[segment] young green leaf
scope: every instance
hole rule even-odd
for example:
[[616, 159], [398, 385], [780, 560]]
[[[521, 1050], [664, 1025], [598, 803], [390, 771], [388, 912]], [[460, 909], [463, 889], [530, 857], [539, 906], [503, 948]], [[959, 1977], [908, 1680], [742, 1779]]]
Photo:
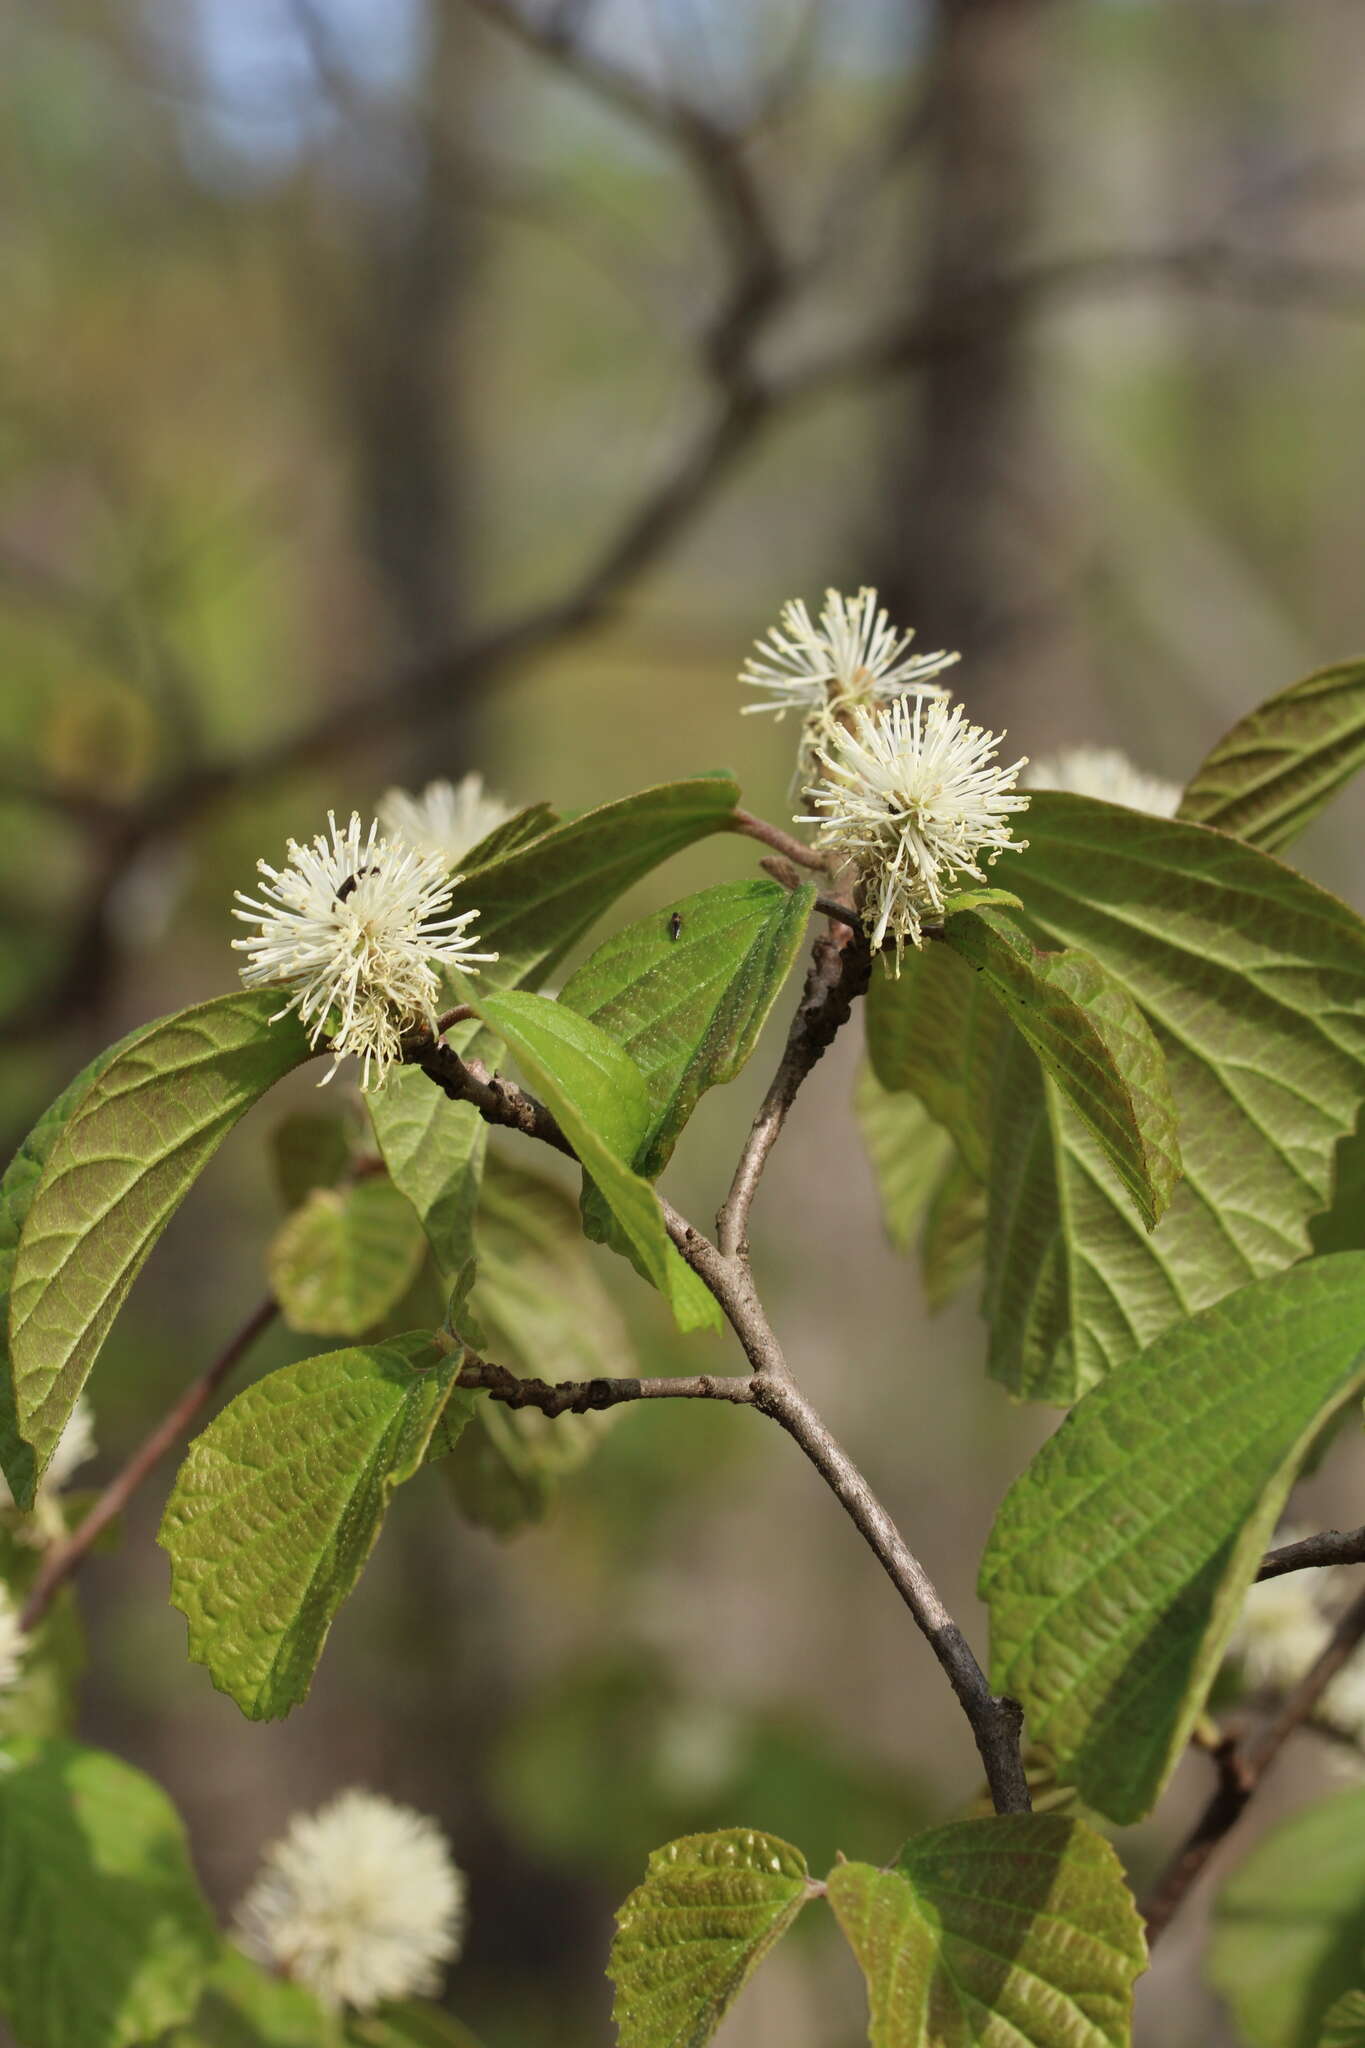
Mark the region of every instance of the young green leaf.
[[802, 1853], [777, 1839], [747, 1829], [684, 1837], [651, 1854], [645, 1879], [620, 1908], [608, 1971], [616, 1989], [614, 2013], [621, 2048], [704, 2048], [754, 1969], [791, 1925], [811, 1891]]
[[1318, 2048], [1365, 2048], [1365, 1991], [1354, 1990], [1347, 1993], [1330, 2008], [1323, 2021], [1323, 2029]]
[[271, 1288], [290, 1329], [325, 1336], [356, 1337], [373, 1328], [401, 1300], [415, 1278], [425, 1254], [426, 1239], [411, 1205], [386, 1178], [373, 1176], [339, 1188], [317, 1188], [281, 1226], [270, 1247], [267, 1262]]
[[1296, 1813], [1265, 1835], [1224, 1886], [1216, 1902], [1208, 1966], [1210, 1981], [1232, 2009], [1248, 2048], [1318, 2048], [1332, 2001], [1359, 1985], [1365, 1973], [1365, 1789], [1352, 1787]]
[[[473, 1253], [475, 1217], [483, 1171], [488, 1127], [471, 1104], [450, 1102], [416, 1067], [394, 1067], [367, 1100], [378, 1146], [394, 1186], [408, 1199], [418, 1216], [448, 1287]], [[462, 1058], [478, 1059], [492, 1070], [503, 1054], [499, 1042], [475, 1020], [451, 1028], [445, 1040]]]
[[990, 1113], [997, 1065], [1012, 1034], [1006, 1013], [979, 975], [944, 944], [932, 944], [905, 958], [899, 978], [874, 973], [866, 1001], [867, 1043], [873, 1072], [883, 1088], [893, 1093], [912, 1091], [955, 1140], [962, 1157], [979, 1180], [986, 1181], [990, 1171], [991, 1137]]
[[1097, 1140], [1150, 1229], [1169, 1203], [1180, 1173], [1180, 1150], [1164, 1055], [1132, 997], [1089, 954], [1073, 949], [1056, 952], [1038, 951], [1018, 925], [992, 907], [961, 911], [945, 920], [944, 940], [982, 976], [1077, 1115]]
[[0, 2003], [18, 2039], [34, 2048], [124, 2048], [153, 2039], [190, 2016], [219, 1946], [217, 1932], [190, 1865], [182, 1824], [159, 1786], [112, 1755], [69, 1742], [16, 1738], [0, 1748]]
[[1070, 795], [1036, 792], [1029, 813], [1029, 849], [1012, 876], [1031, 921], [1052, 941], [1091, 952], [1144, 1011], [1163, 1049], [1179, 1122], [1184, 1177], [1156, 1231], [1142, 1229], [1111, 1164], [1054, 1084], [1014, 1060], [997, 1085], [987, 1259], [992, 1372], [1018, 1395], [1068, 1402], [1168, 1326], [1254, 1278], [1290, 1266], [1310, 1251], [1309, 1221], [1329, 1200], [1337, 1140], [1353, 1128], [1365, 1084], [1365, 926], [1346, 907], [1261, 853], [1215, 832]]
[[1355, 661], [1319, 671], [1276, 695], [1233, 726], [1199, 768], [1182, 798], [1179, 814], [1183, 819], [1217, 827], [1243, 841], [1274, 853], [1300, 833], [1365, 763], [1365, 662]]
[[658, 1178], [680, 1134], [704, 1091], [734, 1079], [751, 1055], [763, 1025], [801, 947], [816, 892], [811, 886], [789, 891], [763, 879], [724, 883], [667, 906], [605, 941], [564, 986], [559, 1002], [595, 1023], [628, 1052], [645, 1079], [649, 1102], [649, 1125], [632, 1163], [647, 1180]]
[[934, 1189], [957, 1153], [950, 1137], [932, 1118], [920, 1098], [911, 1092], [893, 1093], [882, 1087], [869, 1063], [861, 1069], [855, 1092], [855, 1112], [877, 1185], [883, 1219], [890, 1241], [899, 1251], [908, 1252]]
[[1081, 1822], [1056, 1815], [1033, 1814], [958, 1821], [911, 1838], [893, 1869], [879, 1870], [860, 1863], [838, 1863], [827, 1880], [827, 1896], [867, 1980], [872, 2048], [968, 2048], [997, 2039], [1028, 2048], [1128, 2048], [1134, 1980], [1147, 1965], [1142, 1926], [1114, 1849]]
[[58, 1133], [27, 1216], [14, 1263], [10, 1304], [10, 1353], [20, 1435], [34, 1448], [34, 1472], [19, 1504], [30, 1506], [36, 1477], [44, 1470], [115, 1315], [152, 1247], [206, 1163], [238, 1120], [276, 1081], [311, 1056], [303, 1030], [292, 1014], [270, 1024], [280, 993], [267, 989], [230, 994], [160, 1021], [125, 1046], [88, 1088]]
[[[491, 1157], [478, 1218], [478, 1278], [471, 1298], [491, 1356], [523, 1376], [565, 1380], [631, 1376], [639, 1370], [623, 1321], [599, 1277], [580, 1227], [576, 1203], [559, 1186]], [[548, 1514], [561, 1479], [582, 1466], [621, 1411], [547, 1417], [533, 1408], [516, 1410], [482, 1400], [446, 1471], [464, 1515], [505, 1535]]]
[[191, 2022], [171, 2033], [163, 2048], [334, 2048], [334, 2023], [304, 1987], [278, 1977], [251, 1961], [230, 1943], [225, 1943], [206, 1981], [202, 1998]]
[[1246, 1287], [1169, 1332], [1085, 1397], [1011, 1488], [996, 1519], [981, 1567], [979, 1592], [990, 1608], [993, 1684], [1024, 1703], [1030, 1737], [1049, 1746], [1063, 1776], [1095, 1810], [1122, 1824], [1138, 1820], [1151, 1808], [1184, 1749], [1296, 1472], [1321, 1428], [1365, 1383], [1365, 1254], [1344, 1252]]
[[606, 908], [655, 866], [702, 838], [724, 829], [738, 799], [738, 788], [727, 774], [710, 774], [660, 786], [583, 814], [467, 872], [455, 892], [453, 910], [479, 909], [479, 950], [498, 950], [497, 968], [484, 971], [485, 980], [500, 986], [534, 983], [545, 976]]
[[506, 1042], [534, 1089], [552, 1111], [640, 1261], [642, 1269], [670, 1302], [680, 1329], [719, 1327], [716, 1303], [671, 1244], [653, 1189], [628, 1164], [643, 1143], [651, 1118], [645, 1081], [627, 1054], [597, 1026], [545, 998], [510, 992], [475, 997], [478, 1014]]
[[17, 1149], [0, 1181], [0, 1466], [16, 1500], [25, 1505], [31, 1504], [37, 1476], [31, 1447], [20, 1434], [8, 1345], [8, 1330], [11, 1280], [21, 1234], [52, 1150], [72, 1111], [107, 1067], [151, 1027], [142, 1026], [97, 1055], [52, 1102]]
[[387, 1343], [332, 1352], [277, 1370], [239, 1394], [192, 1444], [167, 1505], [158, 1539], [172, 1559], [171, 1599], [188, 1620], [190, 1654], [251, 1719], [280, 1718], [305, 1697], [332, 1620], [358, 1578], [379, 1534], [393, 1490], [418, 1470], [438, 1419], [446, 1426], [477, 1397], [452, 1386], [459, 1363], [421, 1331]]

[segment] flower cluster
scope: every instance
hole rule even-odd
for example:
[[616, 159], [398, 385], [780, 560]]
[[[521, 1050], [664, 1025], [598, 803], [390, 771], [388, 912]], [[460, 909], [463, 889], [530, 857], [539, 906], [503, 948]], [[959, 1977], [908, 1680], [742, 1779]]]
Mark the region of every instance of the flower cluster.
[[473, 848], [513, 815], [512, 807], [484, 789], [482, 775], [473, 771], [456, 784], [442, 778], [428, 783], [418, 796], [397, 787], [387, 790], [378, 805], [378, 822], [393, 840], [400, 840], [419, 854], [439, 854], [453, 871]]
[[1005, 767], [994, 763], [998, 737], [968, 722], [963, 707], [939, 698], [926, 702], [898, 699], [876, 712], [860, 706], [815, 752], [823, 774], [806, 792], [815, 808], [796, 822], [818, 826], [816, 844], [850, 861], [858, 871], [860, 904], [870, 924], [873, 947], [894, 940], [898, 965], [905, 944], [920, 945], [923, 921], [943, 913], [948, 887], [961, 874], [985, 880], [981, 863], [1027, 844], [1011, 837], [1010, 818], [1029, 803], [1014, 787], [1023, 759]]
[[363, 1061], [362, 1086], [368, 1089], [402, 1053], [405, 1037], [435, 1025], [439, 979], [433, 961], [465, 971], [498, 955], [472, 951], [475, 910], [450, 915], [449, 898], [457, 879], [444, 852], [416, 850], [397, 838], [381, 836], [377, 821], [364, 833], [355, 813], [344, 830], [329, 812], [329, 830], [304, 846], [291, 839], [285, 869], [257, 862], [266, 880], [257, 899], [238, 891], [236, 917], [260, 927], [251, 937], [232, 942], [249, 957], [240, 974], [247, 986], [279, 985], [292, 991], [277, 1017], [295, 1009], [315, 1046], [326, 1038], [335, 1057], [328, 1080], [342, 1057], [352, 1053]]
[[361, 1789], [350, 1789], [314, 1813], [294, 1817], [283, 1837], [267, 1849], [258, 1875], [236, 1910], [236, 1940], [250, 1957], [307, 1987], [328, 2010], [368, 2011], [385, 2001], [440, 1993], [442, 1968], [460, 1953], [465, 1921], [465, 1883], [436, 1824], [421, 1813]]
[[876, 589], [864, 587], [851, 599], [830, 588], [817, 625], [801, 599], [784, 605], [778, 626], [755, 645], [759, 659], [748, 658], [739, 679], [766, 696], [742, 707], [745, 713], [770, 711], [780, 718], [792, 709], [804, 719], [797, 774], [812, 772], [818, 747], [833, 740], [841, 724], [860, 708], [872, 710], [909, 697], [939, 697], [945, 690], [933, 679], [959, 659], [958, 654], [941, 651], [921, 656], [907, 655], [913, 632], [897, 633], [878, 604]]
[[1032, 788], [1068, 792], [1099, 799], [1155, 816], [1174, 817], [1182, 796], [1181, 786], [1138, 768], [1120, 748], [1079, 745], [1033, 761], [1023, 781]]

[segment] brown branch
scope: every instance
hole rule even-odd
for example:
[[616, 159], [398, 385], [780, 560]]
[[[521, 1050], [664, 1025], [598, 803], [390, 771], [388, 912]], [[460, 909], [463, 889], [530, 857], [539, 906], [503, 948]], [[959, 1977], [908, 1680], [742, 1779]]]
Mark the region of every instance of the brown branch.
[[1280, 1547], [1266, 1555], [1257, 1574], [1257, 1582], [1306, 1568], [1365, 1563], [1365, 1527], [1346, 1532], [1326, 1531]]
[[827, 873], [831, 865], [829, 856], [786, 831], [740, 808], [736, 808], [727, 822], [726, 829], [755, 839], [773, 848], [777, 854], [806, 868]]
[[778, 1070], [753, 1123], [717, 1224], [718, 1244], [723, 1255], [747, 1263], [747, 1230], [749, 1214], [761, 1176], [801, 1085], [850, 1015], [853, 1001], [867, 990], [872, 957], [865, 939], [855, 932], [845, 931], [817, 939], [803, 994], [791, 1026]]
[[105, 1488], [72, 1535], [48, 1550], [22, 1610], [21, 1627], [30, 1632], [42, 1619], [61, 1587], [73, 1576], [105, 1529], [121, 1514], [131, 1498], [158, 1463], [180, 1442], [193, 1422], [212, 1399], [230, 1373], [279, 1312], [275, 1301], [269, 1298], [259, 1304], [202, 1374], [194, 1381], [152, 1429]]
[[630, 1377], [598, 1378], [590, 1381], [549, 1383], [539, 1378], [521, 1378], [502, 1366], [467, 1354], [456, 1383], [461, 1386], [487, 1392], [491, 1398], [514, 1409], [532, 1407], [549, 1417], [601, 1411], [621, 1404], [651, 1399], [715, 1399], [739, 1405], [754, 1405], [753, 1385], [750, 1377], [717, 1377], [709, 1375], [645, 1378]]
[[1221, 1844], [1238, 1821], [1291, 1736], [1308, 1721], [1332, 1681], [1365, 1638], [1365, 1597], [1363, 1593], [1341, 1616], [1325, 1649], [1286, 1700], [1279, 1714], [1256, 1737], [1241, 1745], [1230, 1737], [1214, 1751], [1219, 1771], [1218, 1786], [1191, 1832], [1163, 1873], [1144, 1909], [1150, 1946], [1165, 1929]]

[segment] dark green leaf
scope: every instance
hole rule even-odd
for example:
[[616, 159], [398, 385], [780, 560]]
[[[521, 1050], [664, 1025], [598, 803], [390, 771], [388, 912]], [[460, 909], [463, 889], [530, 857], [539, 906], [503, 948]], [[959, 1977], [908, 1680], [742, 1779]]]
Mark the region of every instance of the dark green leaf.
[[56, 1141], [72, 1111], [106, 1068], [150, 1028], [143, 1026], [98, 1054], [59, 1094], [20, 1145], [0, 1181], [0, 1466], [16, 1500], [31, 1505], [37, 1476], [31, 1447], [20, 1436], [8, 1345], [9, 1298], [16, 1253], [29, 1210]]
[[117, 1758], [70, 1742], [20, 1738], [4, 1744], [0, 1783], [0, 2002], [18, 2038], [32, 2048], [121, 2048], [153, 2038], [190, 2016], [220, 1944], [190, 1865], [182, 1825], [161, 1788]]
[[267, 1258], [270, 1284], [288, 1326], [298, 1332], [356, 1338], [374, 1327], [405, 1296], [425, 1256], [426, 1239], [411, 1205], [386, 1177], [372, 1176], [338, 1188], [316, 1188], [277, 1231]]
[[1094, 1809], [1123, 1824], [1148, 1812], [1184, 1749], [1298, 1467], [1322, 1427], [1365, 1383], [1365, 1254], [1345, 1252], [1241, 1288], [1224, 1302], [1173, 1329], [1084, 1398], [1011, 1489], [997, 1517], [982, 1564], [979, 1589], [991, 1612], [993, 1683], [1024, 1704], [1030, 1736], [1052, 1749], [1062, 1775]]
[[1133, 999], [1089, 954], [1072, 949], [1058, 952], [1038, 951], [1015, 923], [995, 909], [983, 908], [950, 915], [944, 926], [945, 942], [982, 975], [1067, 1101], [1098, 1142], [1150, 1228], [1167, 1206], [1180, 1175], [1180, 1153], [1164, 1056]]
[[910, 1249], [932, 1193], [957, 1153], [951, 1139], [930, 1115], [920, 1098], [911, 1092], [892, 1093], [882, 1087], [869, 1064], [860, 1071], [855, 1097], [855, 1111], [877, 1184], [883, 1218], [890, 1241], [902, 1253]]
[[1294, 838], [1365, 763], [1365, 662], [1352, 662], [1323, 670], [1279, 693], [1235, 725], [1201, 765], [1181, 800], [1180, 817], [1217, 828], [1268, 851], [1277, 851]]
[[[487, 1126], [471, 1104], [450, 1102], [416, 1066], [391, 1068], [383, 1087], [366, 1098], [379, 1147], [393, 1182], [417, 1213], [448, 1287], [473, 1253], [475, 1216], [484, 1164]], [[451, 1028], [445, 1040], [462, 1058], [479, 1060], [492, 1070], [501, 1058], [501, 1045], [475, 1020]]]
[[1365, 1104], [1363, 1100], [1355, 1129], [1340, 1140], [1336, 1150], [1330, 1206], [1311, 1220], [1310, 1229], [1313, 1250], [1318, 1253], [1351, 1249], [1365, 1249]]
[[189, 1652], [252, 1720], [280, 1717], [304, 1699], [334, 1615], [354, 1585], [378, 1537], [392, 1491], [420, 1467], [432, 1432], [448, 1403], [470, 1407], [475, 1397], [451, 1386], [459, 1365], [420, 1331], [388, 1343], [336, 1351], [277, 1370], [239, 1394], [192, 1444], [166, 1508], [159, 1539], [172, 1561], [171, 1599], [189, 1621]]
[[980, 1270], [984, 1252], [987, 1215], [987, 1193], [985, 1187], [957, 1156], [948, 1164], [930, 1200], [921, 1243], [921, 1270], [926, 1302], [933, 1313], [945, 1308]]
[[1347, 1993], [1333, 2005], [1325, 2016], [1319, 2048], [1365, 2048], [1365, 1991], [1355, 1990]]
[[454, 910], [478, 908], [480, 950], [498, 950], [501, 960], [487, 975], [501, 987], [544, 978], [605, 909], [643, 876], [676, 852], [725, 827], [739, 795], [731, 777], [716, 773], [667, 784], [584, 814], [477, 868], [470, 867], [455, 893]]
[[1051, 940], [1091, 952], [1144, 1010], [1165, 1053], [1178, 1119], [1185, 1176], [1157, 1230], [1144, 1232], [1100, 1146], [1054, 1087], [1015, 1059], [997, 1081], [988, 1259], [991, 1371], [1018, 1395], [1067, 1402], [1173, 1323], [1257, 1277], [1289, 1266], [1310, 1251], [1309, 1220], [1328, 1203], [1337, 1140], [1353, 1128], [1365, 1085], [1365, 926], [1344, 906], [1265, 855], [1221, 834], [1072, 795], [1036, 792], [1029, 811], [1029, 849], [1012, 874], [1031, 921]]
[[334, 1186], [346, 1176], [352, 1160], [345, 1118], [341, 1114], [321, 1112], [292, 1112], [278, 1122], [271, 1133], [270, 1146], [276, 1184], [284, 1208], [290, 1212], [301, 1205], [314, 1188]]
[[[120, 1052], [87, 1090], [57, 1135], [23, 1229], [13, 1272], [10, 1306], [10, 1349], [20, 1433], [33, 1446], [37, 1476], [46, 1466], [105, 1336], [150, 1250], [209, 1159], [240, 1117], [281, 1077], [311, 1056], [302, 1028], [292, 1014], [271, 1025], [280, 991], [267, 989], [230, 994], [158, 1022]], [[32, 1488], [14, 1492], [21, 1505], [31, 1505]]]
[[[667, 906], [608, 939], [564, 986], [559, 1002], [594, 1022], [627, 1051], [645, 1079], [649, 1103], [649, 1125], [631, 1163], [648, 1180], [658, 1177], [703, 1092], [733, 1079], [749, 1059], [763, 1025], [801, 947], [816, 891], [808, 886], [790, 892], [767, 880], [725, 883]], [[671, 937], [674, 917], [679, 921], [678, 938]]]
[[608, 1972], [616, 1987], [614, 2014], [621, 2048], [704, 2048], [753, 1970], [789, 1928], [810, 1892], [805, 1862], [799, 1851], [767, 1835], [739, 1829], [682, 1838], [651, 1854], [644, 1883], [626, 1900], [618, 1915]]
[[1114, 1849], [1081, 1822], [1056, 1815], [1034, 1814], [960, 1821], [911, 1838], [895, 1867], [882, 1871], [860, 1863], [838, 1863], [827, 1880], [828, 1898], [868, 1981], [871, 2048], [971, 2048], [996, 2040], [1026, 2048], [1128, 2048], [1133, 1984], [1147, 1962], [1141, 1923]]
[[[551, 1182], [491, 1158], [478, 1219], [479, 1265], [472, 1300], [490, 1355], [520, 1375], [555, 1380], [629, 1376], [639, 1371], [622, 1319], [599, 1278], [581, 1230], [575, 1202]], [[515, 1410], [482, 1400], [446, 1471], [463, 1511], [470, 1518], [505, 1535], [550, 1511], [560, 1481], [588, 1459], [619, 1411], [548, 1417], [533, 1408]]]
[[462, 875], [474, 874], [557, 827], [561, 820], [547, 803], [538, 803], [517, 813], [495, 828], [461, 857]]
[[640, 1260], [641, 1267], [669, 1300], [680, 1329], [719, 1327], [719, 1313], [713, 1299], [671, 1244], [653, 1189], [626, 1163], [635, 1155], [649, 1127], [649, 1104], [644, 1079], [627, 1054], [597, 1026], [545, 998], [511, 992], [476, 997], [477, 1011], [508, 1045], [534, 1089], [550, 1108]]
[[954, 1139], [965, 1162], [983, 1183], [990, 1172], [990, 1109], [996, 1069], [1004, 1046], [1012, 1035], [1004, 1010], [980, 977], [947, 945], [935, 943], [907, 956], [899, 978], [874, 972], [867, 998], [867, 1036], [869, 1057], [878, 1082], [890, 1092], [913, 1091]]
[[1208, 1968], [1212, 1983], [1233, 2010], [1248, 2048], [1317, 2048], [1329, 2006], [1365, 1976], [1365, 1789], [1354, 1788], [1312, 1805], [1271, 1830], [1234, 1873], [1217, 1898]]

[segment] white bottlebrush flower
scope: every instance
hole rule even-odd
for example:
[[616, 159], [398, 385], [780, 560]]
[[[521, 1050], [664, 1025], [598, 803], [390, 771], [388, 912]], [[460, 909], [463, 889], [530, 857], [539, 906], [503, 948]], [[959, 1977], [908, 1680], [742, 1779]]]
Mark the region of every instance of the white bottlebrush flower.
[[457, 785], [441, 778], [428, 783], [418, 795], [399, 788], [390, 788], [378, 802], [378, 819], [385, 831], [420, 853], [434, 853], [443, 856], [449, 868], [456, 868], [470, 850], [513, 815], [513, 808], [484, 790], [482, 776], [476, 772], [466, 775]]
[[0, 1694], [6, 1694], [14, 1687], [20, 1675], [24, 1658], [29, 1646], [29, 1639], [20, 1626], [19, 1614], [8, 1588], [0, 1584]]
[[815, 812], [796, 821], [819, 826], [817, 845], [845, 856], [859, 869], [861, 902], [875, 949], [891, 936], [899, 956], [905, 943], [920, 944], [923, 919], [942, 912], [949, 887], [959, 874], [985, 880], [980, 863], [1027, 844], [1011, 837], [1010, 818], [1030, 801], [1013, 786], [1024, 759], [1004, 768], [993, 761], [998, 737], [967, 722], [963, 707], [939, 698], [927, 702], [899, 699], [881, 711], [854, 710], [848, 730], [840, 727], [815, 751], [825, 774], [807, 791]]
[[804, 719], [798, 774], [813, 773], [816, 750], [859, 705], [871, 709], [908, 697], [943, 696], [944, 688], [933, 679], [960, 658], [956, 653], [941, 651], [920, 656], [907, 654], [914, 632], [897, 633], [878, 604], [876, 589], [864, 587], [851, 599], [830, 588], [817, 625], [803, 600], [787, 602], [767, 639], [755, 642], [758, 658], [749, 657], [740, 673], [740, 682], [763, 693], [759, 701], [742, 706], [744, 713], [771, 711], [780, 718], [795, 709]]
[[293, 991], [277, 1016], [296, 1010], [314, 1045], [329, 1039], [335, 1064], [349, 1053], [362, 1058], [365, 1089], [401, 1056], [404, 1038], [422, 1027], [434, 1027], [439, 983], [433, 960], [465, 971], [498, 955], [472, 951], [474, 910], [448, 915], [453, 878], [443, 854], [414, 851], [400, 840], [380, 836], [377, 821], [364, 836], [356, 813], [343, 831], [329, 812], [329, 831], [305, 845], [288, 842], [289, 865], [280, 871], [261, 860], [257, 867], [267, 879], [257, 900], [238, 890], [235, 916], [261, 929], [232, 945], [250, 956], [240, 975], [248, 987], [278, 984]]
[[1183, 793], [1179, 785], [1138, 768], [1120, 748], [1080, 745], [1060, 750], [1056, 755], [1034, 759], [1023, 780], [1030, 788], [1069, 792], [1103, 800], [1155, 816], [1174, 817]]
[[360, 1789], [350, 1789], [311, 1815], [295, 1816], [284, 1836], [267, 1850], [259, 1873], [235, 1914], [236, 1939], [247, 1955], [307, 1987], [326, 2008], [367, 2011], [388, 2000], [439, 1994], [443, 1967], [460, 1953], [465, 1921], [465, 1883], [435, 1822], [416, 1811]]

